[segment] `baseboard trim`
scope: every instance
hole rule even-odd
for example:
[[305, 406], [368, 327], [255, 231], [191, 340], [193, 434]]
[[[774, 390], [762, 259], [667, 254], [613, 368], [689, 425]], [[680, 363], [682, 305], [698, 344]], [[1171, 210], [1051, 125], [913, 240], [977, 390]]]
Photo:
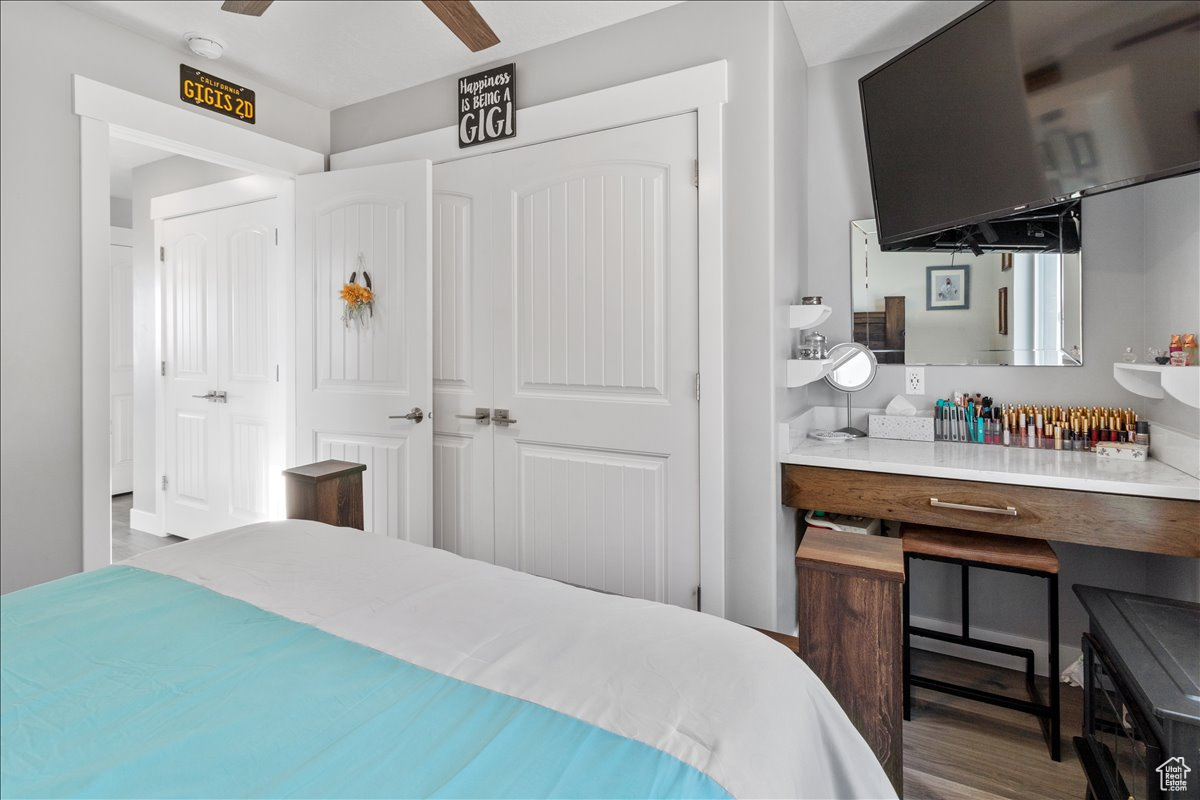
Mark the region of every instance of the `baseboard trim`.
[[130, 529], [166, 538], [163, 520], [159, 514], [144, 511], [137, 509], [130, 509]]
[[[911, 644], [914, 648], [962, 658], [966, 660], [1007, 668], [1022, 670], [1024, 666], [1022, 660], [1009, 656], [932, 639], [914, 637]], [[1035, 655], [1035, 670], [1039, 676], [1046, 677], [1048, 669], [1048, 649], [1046, 641], [972, 626], [972, 635], [1006, 645], [1031, 649]], [[960, 623], [913, 615], [910, 620], [912, 625], [947, 633], [961, 633]], [[1064, 670], [1081, 656], [1081, 648], [1059, 643], [1059, 671]]]

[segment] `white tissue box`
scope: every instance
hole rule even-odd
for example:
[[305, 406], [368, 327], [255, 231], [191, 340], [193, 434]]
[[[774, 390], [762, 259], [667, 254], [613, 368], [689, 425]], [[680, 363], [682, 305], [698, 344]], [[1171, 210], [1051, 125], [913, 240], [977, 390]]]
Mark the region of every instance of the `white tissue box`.
[[868, 433], [871, 438], [892, 439], [914, 441], [934, 441], [934, 418], [932, 412], [920, 412], [914, 416], [895, 416], [871, 414], [868, 418]]

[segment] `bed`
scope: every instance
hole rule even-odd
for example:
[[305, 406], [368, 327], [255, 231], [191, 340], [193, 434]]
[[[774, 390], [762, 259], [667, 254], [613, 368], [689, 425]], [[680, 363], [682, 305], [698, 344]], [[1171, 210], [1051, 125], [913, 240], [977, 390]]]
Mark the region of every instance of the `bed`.
[[114, 566], [14, 592], [0, 598], [2, 796], [6, 797], [895, 797], [881, 767], [831, 695], [792, 651], [751, 629], [686, 609], [588, 591], [436, 550], [314, 522], [290, 521], [253, 525], [153, 551]]

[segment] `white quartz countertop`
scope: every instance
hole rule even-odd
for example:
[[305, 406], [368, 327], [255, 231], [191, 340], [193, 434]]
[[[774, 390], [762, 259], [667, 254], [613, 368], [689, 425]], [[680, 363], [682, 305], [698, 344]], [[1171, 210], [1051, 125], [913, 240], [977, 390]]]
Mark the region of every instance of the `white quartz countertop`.
[[1120, 461], [1100, 458], [1091, 453], [1044, 450], [948, 442], [920, 442], [865, 438], [841, 442], [827, 442], [793, 436], [788, 450], [780, 459], [782, 463], [811, 466], [1096, 492], [1200, 501], [1200, 480], [1152, 458], [1144, 462]]

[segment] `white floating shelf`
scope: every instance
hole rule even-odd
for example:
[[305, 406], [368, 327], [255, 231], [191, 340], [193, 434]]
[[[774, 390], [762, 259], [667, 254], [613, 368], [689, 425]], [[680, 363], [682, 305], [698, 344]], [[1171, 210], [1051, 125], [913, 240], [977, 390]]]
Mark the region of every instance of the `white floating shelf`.
[[788, 388], [794, 388], [806, 385], [822, 378], [829, 372], [833, 364], [833, 359], [815, 360], [809, 360], [791, 359], [787, 361], [786, 384]]
[[1129, 391], [1142, 396], [1159, 400], [1168, 395], [1194, 408], [1200, 408], [1200, 366], [1185, 367], [1139, 363], [1126, 363], [1118, 362], [1113, 365], [1113, 375], [1118, 384]]
[[790, 329], [806, 329], [815, 327], [826, 321], [832, 315], [832, 307], [825, 305], [790, 305], [789, 325]]

